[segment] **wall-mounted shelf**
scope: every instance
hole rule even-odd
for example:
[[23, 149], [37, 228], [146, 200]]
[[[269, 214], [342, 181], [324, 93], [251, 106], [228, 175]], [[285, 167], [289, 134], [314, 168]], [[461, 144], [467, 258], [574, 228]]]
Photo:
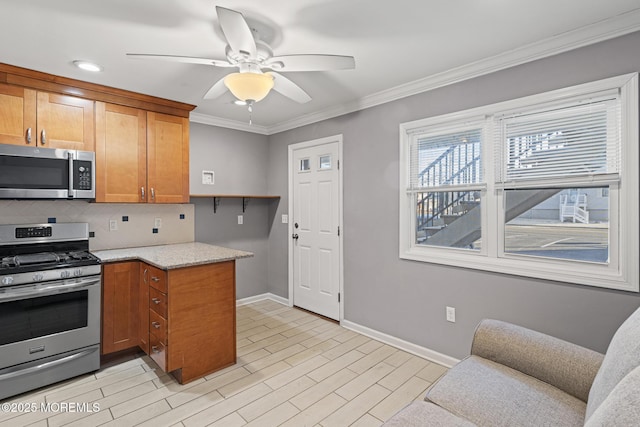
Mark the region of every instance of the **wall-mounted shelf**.
[[212, 198], [214, 203], [214, 213], [216, 213], [220, 202], [220, 199], [225, 198], [242, 198], [243, 202], [243, 213], [245, 212], [250, 198], [254, 198], [259, 199], [279, 199], [281, 196], [267, 195], [242, 195], [220, 194], [209, 194], [207, 195], [193, 194], [189, 196], [192, 198]]

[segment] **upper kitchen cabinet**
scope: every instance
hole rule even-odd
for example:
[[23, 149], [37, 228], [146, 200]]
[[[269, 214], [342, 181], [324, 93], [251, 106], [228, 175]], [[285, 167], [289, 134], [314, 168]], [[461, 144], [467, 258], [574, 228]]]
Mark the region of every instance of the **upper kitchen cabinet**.
[[148, 201], [152, 203], [187, 203], [189, 199], [189, 119], [163, 114], [147, 112], [147, 168], [149, 192]]
[[36, 91], [22, 87], [0, 84], [0, 143], [8, 144], [21, 145], [30, 144], [35, 145], [36, 103]]
[[189, 124], [187, 118], [98, 102], [96, 106], [96, 202], [144, 203], [183, 203], [188, 201], [189, 195], [188, 177], [189, 169]]
[[179, 102], [45, 73], [0, 63], [0, 144], [17, 144], [92, 151], [96, 151], [96, 201], [104, 202], [147, 203], [182, 203], [189, 201], [189, 114], [196, 106]]
[[36, 135], [37, 145], [51, 148], [70, 149], [88, 151], [94, 151], [95, 147], [94, 132], [94, 101], [70, 96], [43, 92], [37, 92], [37, 131]]
[[88, 151], [94, 151], [94, 101], [63, 95], [49, 93], [12, 85], [0, 84], [0, 143], [19, 145], [27, 145]]
[[96, 107], [96, 202], [133, 203], [146, 202], [147, 174], [147, 149], [146, 112], [139, 109], [97, 102]]

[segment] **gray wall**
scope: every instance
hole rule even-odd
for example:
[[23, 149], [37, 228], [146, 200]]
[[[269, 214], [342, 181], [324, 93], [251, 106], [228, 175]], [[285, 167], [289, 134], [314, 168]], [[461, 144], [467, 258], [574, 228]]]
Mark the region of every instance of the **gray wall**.
[[[268, 154], [268, 136], [201, 124], [191, 122], [190, 127], [190, 194], [244, 194], [265, 195], [267, 190]], [[202, 184], [202, 170], [215, 171], [215, 185], [209, 185]]]
[[[190, 184], [191, 194], [230, 194], [261, 195], [266, 194], [267, 181], [268, 140], [266, 136], [201, 124], [190, 123]], [[267, 292], [268, 250], [268, 242], [270, 229], [269, 214], [269, 205], [277, 206], [277, 201], [261, 199], [250, 199], [246, 212], [242, 213], [242, 198], [222, 198], [216, 213], [213, 212], [213, 198], [190, 198], [195, 207], [195, 240], [201, 242], [254, 252], [254, 257], [236, 261], [236, 297], [239, 299], [261, 294]], [[202, 185], [201, 170], [213, 170], [215, 174], [215, 185]], [[243, 215], [243, 225], [238, 225], [238, 215]]]
[[[615, 329], [640, 303], [639, 294], [621, 292], [403, 260], [398, 257], [398, 189], [399, 123], [466, 109], [640, 70], [640, 32], [508, 69], [368, 109], [270, 136], [269, 151], [268, 192], [283, 195], [280, 205], [270, 207], [271, 232], [269, 238], [268, 291], [287, 298], [287, 228], [274, 221], [287, 211], [287, 145], [337, 134], [344, 135], [344, 297], [345, 319], [457, 358], [467, 356], [475, 326], [481, 318], [490, 317], [513, 322], [554, 335], [599, 351], [605, 351]], [[457, 323], [445, 322], [445, 309], [447, 305], [456, 307]]]

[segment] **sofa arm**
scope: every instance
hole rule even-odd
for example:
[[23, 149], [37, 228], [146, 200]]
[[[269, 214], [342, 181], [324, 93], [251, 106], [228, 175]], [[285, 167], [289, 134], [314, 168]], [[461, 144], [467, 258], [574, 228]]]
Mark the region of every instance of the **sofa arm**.
[[602, 354], [551, 336], [522, 327], [501, 321], [485, 319], [477, 327], [472, 343], [471, 354], [491, 360], [536, 378], [586, 402], [588, 398], [590, 388], [604, 357]]

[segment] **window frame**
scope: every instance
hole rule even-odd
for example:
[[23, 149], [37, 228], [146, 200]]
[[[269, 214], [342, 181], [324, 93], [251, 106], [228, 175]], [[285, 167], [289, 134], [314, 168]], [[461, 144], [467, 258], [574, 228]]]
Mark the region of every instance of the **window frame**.
[[[624, 75], [452, 113], [399, 124], [399, 258], [405, 259], [569, 283], [638, 292], [639, 262], [639, 175], [638, 72]], [[609, 254], [611, 262], [605, 265], [583, 261], [515, 255], [504, 252], [504, 192], [511, 188], [498, 183], [497, 177], [500, 158], [495, 152], [503, 147], [504, 142], [495, 136], [500, 131], [497, 118], [516, 111], [565, 104], [612, 90], [617, 90], [620, 101], [620, 133], [622, 140], [620, 150], [620, 181], [594, 176], [592, 186], [602, 186], [603, 182], [609, 185], [610, 220], [609, 225]], [[411, 142], [421, 132], [442, 128], [452, 128], [479, 119], [484, 121], [482, 156], [482, 176], [486, 186], [481, 195], [482, 248], [478, 251], [416, 244], [415, 232], [416, 220], [413, 191], [409, 191]], [[563, 189], [575, 183], [585, 187], [585, 178], [559, 183]], [[442, 186], [432, 191], [449, 191]]]

